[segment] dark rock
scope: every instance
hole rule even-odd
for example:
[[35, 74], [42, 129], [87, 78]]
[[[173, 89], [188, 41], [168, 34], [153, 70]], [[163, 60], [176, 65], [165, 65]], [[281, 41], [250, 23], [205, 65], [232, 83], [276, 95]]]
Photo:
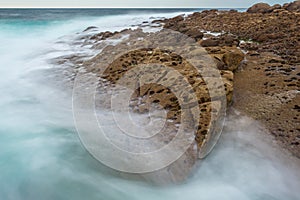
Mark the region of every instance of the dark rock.
[[254, 51], [249, 51], [247, 54], [251, 56], [259, 56], [260, 54], [258, 52]]
[[167, 21], [166, 25], [165, 23], [165, 28], [171, 28], [178, 25], [178, 23], [184, 20], [184, 17], [181, 15], [178, 16], [173, 18]]
[[249, 8], [247, 10], [248, 13], [267, 13], [271, 11], [272, 10], [270, 5], [266, 3], [259, 3], [255, 4]]
[[91, 26], [87, 28], [82, 32], [86, 32], [93, 29], [97, 29], [99, 27], [93, 26]]
[[114, 35], [115, 34], [119, 33], [117, 32], [113, 33], [109, 31], [105, 31], [107, 32], [102, 32], [98, 34], [92, 36], [90, 39], [95, 40], [104, 40]]
[[159, 20], [154, 20], [150, 23], [155, 23], [153, 24], [158, 23], [163, 23], [165, 21], [161, 19], [157, 19]]
[[200, 46], [207, 47], [218, 46], [219, 45], [219, 41], [215, 39], [205, 39], [207, 40], [202, 40], [200, 44], [202, 45]]
[[269, 39], [267, 35], [268, 34], [263, 33], [261, 34], [260, 34], [253, 38], [255, 41], [260, 42], [265, 42]]
[[219, 70], [227, 70], [228, 68], [223, 61], [218, 58], [219, 57], [214, 57], [214, 61], [216, 65]]
[[284, 3], [283, 8], [289, 11], [300, 12], [300, 1], [293, 1], [295, 2], [285, 4]]
[[204, 34], [200, 31], [198, 29], [194, 28], [195, 29], [189, 29], [186, 33], [188, 36], [193, 38], [197, 41], [203, 38]]
[[271, 9], [272, 11], [277, 10], [282, 8], [280, 4], [276, 4], [272, 6]]
[[227, 46], [235, 46], [233, 45], [238, 46], [239, 44], [239, 40], [235, 37], [232, 35], [224, 35], [222, 39], [224, 40], [224, 44]]

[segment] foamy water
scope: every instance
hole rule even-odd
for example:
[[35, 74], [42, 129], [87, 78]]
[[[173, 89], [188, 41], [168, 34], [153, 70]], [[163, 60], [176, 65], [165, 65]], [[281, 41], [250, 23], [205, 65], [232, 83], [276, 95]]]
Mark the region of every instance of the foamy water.
[[[224, 132], [218, 145], [211, 155], [200, 163], [196, 171], [186, 182], [177, 185], [161, 187], [138, 181], [128, 180], [111, 174], [109, 169], [105, 168], [88, 153], [81, 144], [76, 132], [72, 115], [71, 88], [64, 88], [64, 74], [69, 75], [70, 71], [64, 66], [51, 64], [50, 60], [59, 56], [64, 56], [81, 53], [85, 55], [93, 55], [88, 46], [82, 46], [80, 42], [74, 43], [82, 35], [82, 31], [89, 26], [97, 26], [99, 31], [115, 31], [148, 21], [150, 17], [168, 17], [175, 16], [179, 12], [160, 13], [149, 11], [142, 13], [130, 12], [113, 15], [94, 16], [76, 14], [72, 17], [60, 19], [53, 18], [53, 14], [42, 13], [45, 19], [39, 20], [38, 16], [25, 20], [21, 18], [11, 20], [0, 18], [0, 90], [1, 94], [0, 103], [0, 199], [10, 200], [45, 199], [117, 199], [147, 199], [151, 200], [156, 199], [203, 199], [254, 200], [279, 199], [294, 200], [299, 199], [298, 188], [300, 188], [299, 161], [282, 153], [263, 132], [258, 123], [233, 111], [229, 116]], [[11, 11], [12, 17], [20, 16], [17, 11]]]

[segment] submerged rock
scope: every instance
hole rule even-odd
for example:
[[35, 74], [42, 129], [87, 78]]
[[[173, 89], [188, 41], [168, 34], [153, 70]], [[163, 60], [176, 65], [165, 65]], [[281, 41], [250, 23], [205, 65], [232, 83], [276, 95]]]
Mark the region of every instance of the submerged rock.
[[97, 29], [99, 27], [93, 26], [89, 26], [91, 27], [87, 27], [83, 32], [87, 32], [88, 31]]

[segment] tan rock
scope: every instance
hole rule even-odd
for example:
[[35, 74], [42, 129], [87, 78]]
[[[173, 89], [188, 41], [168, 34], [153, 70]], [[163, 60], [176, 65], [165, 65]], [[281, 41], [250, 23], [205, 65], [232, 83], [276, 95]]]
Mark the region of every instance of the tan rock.
[[222, 58], [223, 62], [227, 65], [229, 70], [231, 71], [235, 71], [241, 63], [243, 61], [244, 57], [244, 55], [242, 51], [237, 49], [235, 50], [233, 50], [224, 54]]

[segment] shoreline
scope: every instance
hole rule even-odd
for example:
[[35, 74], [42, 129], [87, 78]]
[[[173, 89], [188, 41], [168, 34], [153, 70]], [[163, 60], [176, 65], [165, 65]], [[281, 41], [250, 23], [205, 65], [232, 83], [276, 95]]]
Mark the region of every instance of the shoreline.
[[[269, 18], [276, 22], [277, 16], [281, 23], [293, 23], [285, 19], [295, 20], [299, 19], [299, 13], [276, 9], [267, 13], [257, 13], [239, 12], [232, 10], [228, 11], [206, 10], [188, 15], [184, 17], [180, 15], [176, 17], [168, 19], [157, 19], [151, 22], [147, 21], [133, 26], [137, 29], [126, 29], [114, 32], [109, 31], [92, 34], [85, 40], [92, 43], [97, 43], [91, 48], [100, 49], [106, 53], [113, 52], [115, 47], [109, 45], [106, 46], [101, 43], [118, 38], [123, 35], [130, 35], [132, 40], [145, 36], [147, 32], [147, 28], [157, 31], [162, 28], [168, 28], [183, 33], [194, 39], [209, 52], [220, 70], [230, 70], [235, 73], [228, 78], [233, 80], [234, 85], [231, 90], [231, 94], [227, 98], [231, 108], [236, 109], [248, 116], [262, 123], [272, 135], [281, 148], [286, 149], [298, 158], [300, 154], [299, 143], [297, 142], [299, 129], [296, 128], [297, 114], [297, 109], [295, 109], [296, 116], [290, 115], [293, 104], [297, 104], [299, 96], [299, 92], [297, 84], [298, 79], [293, 77], [298, 73], [299, 67], [297, 57], [297, 50], [287, 57], [285, 57], [274, 54], [278, 44], [281, 45], [284, 41], [284, 37], [279, 39], [272, 35], [262, 39], [261, 36], [254, 38], [251, 34], [245, 37], [243, 31], [236, 35], [230, 31], [237, 30], [240, 25], [235, 23], [235, 20], [241, 21], [242, 29], [249, 30], [255, 29], [252, 24], [242, 20], [249, 18], [255, 22], [262, 22], [265, 28], [261, 32], [257, 31], [257, 34], [265, 34], [265, 30], [273, 29], [274, 23], [266, 24]], [[101, 53], [88, 61], [81, 62], [82, 67], [90, 72], [97, 74], [101, 71], [101, 67], [95, 67], [98, 59], [101, 58]], [[224, 57], [228, 48], [234, 51], [242, 50], [245, 54], [242, 60], [234, 61], [238, 54], [234, 54], [227, 62]], [[280, 124], [279, 121], [287, 117], [292, 121], [286, 129], [277, 127], [284, 127], [286, 123]], [[83, 32], [95, 31], [96, 27], [87, 27]], [[122, 47], [122, 42], [120, 39], [115, 45]], [[272, 71], [275, 75], [269, 76], [267, 71]], [[274, 83], [281, 85], [273, 90]], [[286, 135], [280, 134], [278, 138], [278, 129]], [[235, 66], [230, 68], [231, 63], [235, 61]], [[296, 28], [291, 29], [295, 31], [300, 26], [296, 24]], [[292, 32], [286, 28], [282, 32]], [[137, 104], [139, 112], [144, 112]], [[281, 117], [275, 113], [273, 112], [281, 112]], [[295, 32], [294, 38], [300, 38]], [[281, 107], [287, 104], [289, 109]], [[203, 139], [198, 141], [200, 146]], [[222, 27], [218, 26], [218, 23], [222, 23]], [[286, 48], [291, 48], [288, 46], [280, 46]], [[115, 70], [119, 70], [116, 64]], [[118, 80], [113, 78], [110, 81]], [[270, 66], [276, 69], [270, 69]], [[74, 61], [76, 64], [76, 56]], [[123, 63], [118, 61], [120, 65]], [[295, 133], [291, 130], [295, 129]], [[278, 75], [283, 76], [278, 78]], [[271, 45], [266, 49], [269, 44]]]

